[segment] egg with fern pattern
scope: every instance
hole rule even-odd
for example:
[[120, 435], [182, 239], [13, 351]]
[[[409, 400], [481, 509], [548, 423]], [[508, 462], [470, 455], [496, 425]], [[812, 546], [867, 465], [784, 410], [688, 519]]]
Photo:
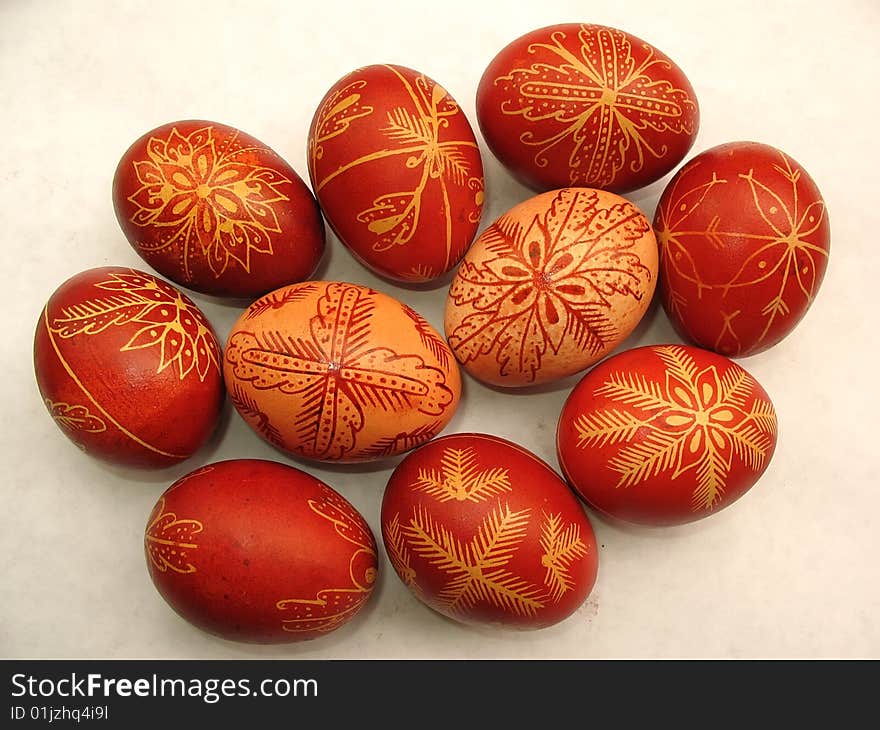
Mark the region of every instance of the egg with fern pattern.
[[577, 611], [593, 589], [598, 569], [598, 551], [592, 527], [578, 500], [563, 481], [546, 463], [520, 445], [488, 434], [464, 433], [441, 437], [412, 451], [395, 469], [386, 486], [381, 509], [382, 536], [389, 559], [399, 578], [420, 601], [447, 617], [467, 623], [488, 624], [520, 629], [537, 629], [559, 623]]

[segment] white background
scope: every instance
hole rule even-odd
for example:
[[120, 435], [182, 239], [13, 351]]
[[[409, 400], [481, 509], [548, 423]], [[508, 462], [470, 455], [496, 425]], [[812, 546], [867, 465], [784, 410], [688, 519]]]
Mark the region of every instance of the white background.
[[[311, 3], [154, 0], [145, 2], [3, 0], [0, 4], [0, 227], [3, 315], [0, 433], [0, 657], [821, 657], [880, 656], [880, 550], [877, 429], [878, 163], [877, 147], [880, 5], [874, 0], [840, 0], [834, 4], [790, 2], [492, 2], [488, 0], [346, 3], [324, 0]], [[567, 621], [539, 632], [520, 633], [459, 625], [431, 612], [410, 595], [387, 564], [369, 605], [346, 627], [312, 642], [265, 647], [226, 642], [193, 629], [168, 608], [149, 581], [142, 549], [143, 526], [154, 501], [173, 480], [208, 461], [239, 457], [282, 459], [231, 412], [208, 447], [180, 466], [155, 473], [110, 467], [84, 455], [62, 436], [41, 404], [32, 370], [32, 333], [43, 303], [61, 282], [83, 269], [105, 265], [144, 266], [119, 231], [110, 202], [111, 180], [120, 155], [136, 137], [164, 122], [197, 117], [237, 126], [280, 152], [307, 181], [305, 150], [308, 125], [321, 96], [339, 77], [359, 66], [389, 61], [417, 68], [440, 82], [456, 97], [476, 129], [473, 98], [481, 73], [495, 53], [510, 41], [533, 28], [568, 21], [598, 22], [626, 29], [668, 53], [687, 73], [701, 102], [701, 129], [692, 154], [726, 141], [750, 139], [778, 146], [803, 164], [824, 193], [833, 231], [828, 273], [813, 307], [795, 332], [769, 352], [740, 361], [769, 391], [781, 420], [778, 450], [762, 480], [737, 504], [699, 523], [675, 529], [623, 529], [592, 519], [601, 548], [599, 581], [587, 603]], [[466, 377], [463, 405], [446, 431], [487, 431], [519, 442], [556, 466], [554, 435], [558, 413], [576, 378], [536, 392], [501, 394]], [[379, 537], [379, 504], [391, 468], [303, 466], [336, 488], [362, 512]], [[417, 292], [392, 287], [360, 268], [331, 234], [326, 277], [373, 285], [411, 304], [441, 330], [445, 289]], [[511, 180], [483, 146], [488, 188], [483, 227], [531, 193]], [[655, 309], [624, 347], [677, 340], [661, 310]], [[195, 295], [224, 340], [240, 309]], [[652, 217], [664, 180], [628, 197]]]

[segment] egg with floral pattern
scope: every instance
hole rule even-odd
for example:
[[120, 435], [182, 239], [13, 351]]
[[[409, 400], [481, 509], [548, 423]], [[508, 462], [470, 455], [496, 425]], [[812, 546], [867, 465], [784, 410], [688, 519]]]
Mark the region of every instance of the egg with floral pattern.
[[631, 333], [646, 312], [654, 292], [657, 270], [657, 247], [649, 221], [635, 205], [611, 192], [582, 188], [567, 188], [538, 195], [517, 205], [489, 226], [472, 246], [457, 271], [448, 293], [445, 315], [445, 330], [451, 349], [468, 373], [481, 381], [503, 387], [520, 387], [554, 381], [581, 371], [611, 352]]
[[477, 143], [467, 118], [447, 90], [424, 74], [399, 65], [373, 65], [355, 70], [335, 83], [320, 102], [309, 129], [308, 154], [311, 182], [329, 225], [356, 259], [377, 274], [396, 282], [416, 284], [435, 281], [455, 266], [475, 236], [483, 205], [483, 168]]
[[34, 361], [37, 383], [47, 409], [63, 433], [90, 455], [128, 466], [161, 467], [180, 462], [194, 454], [212, 434], [218, 421], [224, 397], [224, 388], [219, 365], [220, 351], [213, 328], [193, 301], [167, 282], [139, 270], [119, 267], [104, 267], [85, 271], [64, 282], [50, 297], [37, 322], [34, 344]]
[[699, 110], [694, 90], [683, 72], [669, 57], [650, 44], [622, 30], [598, 25], [569, 23], [537, 29], [513, 41], [493, 58], [480, 80], [476, 98], [478, 123], [488, 146], [501, 163], [522, 183], [539, 190], [576, 186], [597, 188], [623, 193], [642, 187], [666, 175], [683, 159], [695, 140], [699, 124]]
[[595, 509], [615, 519], [650, 525], [667, 525], [691, 522], [718, 512], [744, 495], [758, 480], [770, 464], [777, 443], [777, 419], [771, 400], [757, 380], [739, 365], [714, 352], [683, 345], [661, 345], [631, 349], [607, 359], [588, 372], [570, 394], [561, 412], [557, 433], [558, 462], [572, 487]]
[[209, 464], [179, 479], [162, 494], [149, 517], [143, 540], [150, 578], [163, 598], [180, 616], [201, 629], [230, 640], [263, 643], [293, 642], [324, 636], [348, 623], [366, 604], [372, 594], [378, 571], [375, 539], [364, 517], [340, 494], [316, 478], [296, 468], [266, 460], [238, 459]]
[[578, 500], [555, 472], [538, 457], [515, 443], [487, 434], [464, 433], [442, 437], [416, 449], [401, 462], [390, 477], [383, 498], [381, 516], [383, 542], [396, 574], [417, 598], [440, 613], [462, 622], [491, 624], [523, 629], [536, 629], [556, 624], [575, 613], [592, 591], [598, 572], [598, 554], [593, 530]]
[[292, 167], [267, 145], [234, 127], [205, 120], [184, 120], [159, 126], [136, 140], [121, 158], [113, 182], [113, 202], [118, 222], [132, 247], [152, 268], [178, 284], [200, 292], [220, 296], [253, 298], [284, 285], [310, 278], [324, 251], [324, 225], [314, 196]]

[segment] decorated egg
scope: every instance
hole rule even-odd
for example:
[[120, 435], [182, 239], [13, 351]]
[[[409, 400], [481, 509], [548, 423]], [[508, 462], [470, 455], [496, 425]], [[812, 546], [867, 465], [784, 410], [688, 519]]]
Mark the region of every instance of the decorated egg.
[[598, 556], [593, 530], [577, 499], [561, 479], [545, 462], [516, 444], [493, 436], [469, 433], [440, 437], [409, 454], [395, 469], [385, 491], [381, 513], [382, 536], [388, 556], [398, 576], [420, 600], [444, 615], [465, 622], [498, 624], [523, 629], [535, 629], [558, 623], [576, 611], [590, 594], [597, 576]]
[[453, 353], [472, 376], [493, 385], [516, 387], [552, 381], [576, 373], [607, 355], [630, 334], [647, 310], [653, 294], [657, 271], [657, 247], [650, 223], [636, 206], [615, 194], [594, 189], [568, 188], [541, 194], [515, 206], [486, 229], [466, 255], [451, 284], [446, 304], [445, 331]]
[[644, 41], [619, 29], [589, 24], [562, 24], [535, 30], [513, 41], [490, 62], [480, 81], [476, 97], [478, 124], [490, 149], [503, 165], [525, 185], [541, 190], [573, 186], [599, 188], [621, 193], [645, 186], [671, 171], [686, 155], [698, 132], [699, 112], [693, 88], [680, 68], [668, 56]]
[[650, 525], [669, 525], [694, 521], [714, 513], [731, 504], [749, 490], [766, 470], [777, 443], [777, 422], [773, 405], [761, 385], [741, 366], [715, 353], [689, 346], [667, 345], [635, 348], [614, 356], [594, 367], [572, 391], [561, 412], [557, 433], [558, 461], [568, 481], [590, 506], [614, 519]]
[[453, 268], [473, 240], [480, 219], [483, 200], [483, 170], [477, 143], [467, 118], [446, 90], [424, 74], [402, 66], [374, 65], [356, 70], [339, 80], [322, 99], [311, 123], [308, 140], [309, 171], [312, 184], [328, 223], [356, 259], [379, 275], [395, 281], [413, 283], [430, 282]]
[[348, 283], [323, 281], [302, 283], [277, 290], [254, 302], [233, 327], [227, 342], [224, 359], [225, 378], [234, 405], [243, 418], [265, 440], [290, 454], [320, 461], [364, 461], [388, 457], [410, 449], [436, 435], [452, 417], [460, 398], [461, 383], [457, 365], [443, 338], [417, 312], [393, 298], [369, 288]]
[[133, 143], [120, 160], [113, 183], [113, 203], [120, 226], [136, 252], [159, 273], [188, 288], [212, 295], [253, 298], [284, 285], [307, 279], [315, 270], [324, 250], [324, 225], [315, 199], [301, 178], [279, 155], [258, 140], [234, 128], [211, 121], [189, 120], [166, 124], [147, 133]]
[[129, 268], [105, 267], [85, 271], [64, 282], [51, 296], [37, 322], [34, 345], [34, 361], [37, 383], [47, 409], [64, 434], [88, 454], [119, 464], [148, 467], [164, 467], [190, 457], [209, 437], [216, 425], [225, 395], [219, 364], [220, 352], [213, 329], [197, 306], [176, 288], [149, 274]]
[[264, 643], [290, 642], [318, 637], [341, 627], [359, 612], [371, 595], [377, 574], [376, 544], [368, 524], [348, 501], [326, 484], [299, 469], [269, 461], [241, 459], [215, 463], [194, 471], [171, 485], [155, 505], [145, 530], [145, 550], [149, 573], [158, 592], [180, 616], [201, 629], [228, 639]]
[[663, 305], [677, 331], [692, 342], [732, 357], [745, 356], [765, 350], [782, 340], [804, 316], [819, 289], [826, 268], [830, 244], [830, 229], [826, 208], [817, 186], [797, 161], [773, 147], [752, 142], [733, 142], [709, 149], [692, 159], [674, 176], [662, 194], [653, 222], [660, 247], [660, 278]]

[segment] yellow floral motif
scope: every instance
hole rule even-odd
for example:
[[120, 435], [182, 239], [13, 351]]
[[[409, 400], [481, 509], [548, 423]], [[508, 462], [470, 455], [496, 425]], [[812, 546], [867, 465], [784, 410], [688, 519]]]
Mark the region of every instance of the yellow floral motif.
[[282, 619], [282, 630], [294, 633], [329, 632], [346, 622], [358, 611], [373, 589], [377, 575], [376, 566], [376, 552], [372, 535], [363, 527], [361, 519], [348, 503], [328, 488], [320, 499], [308, 499], [308, 505], [314, 513], [333, 524], [335, 532], [342, 538], [356, 547], [349, 561], [350, 586], [339, 588], [328, 588], [317, 591], [314, 598], [295, 598], [278, 600], [275, 608], [289, 617]]
[[113, 326], [132, 324], [141, 326], [122, 348], [123, 352], [157, 347], [160, 354], [157, 373], [175, 364], [181, 380], [194, 370], [203, 382], [212, 366], [219, 371], [219, 353], [216, 341], [205, 318], [193, 303], [172, 287], [160, 280], [130, 270], [124, 273], [114, 273], [94, 287], [109, 294], [100, 298], [89, 299], [63, 309], [58, 317], [54, 318], [51, 327], [53, 334], [65, 339], [83, 335], [95, 335]]
[[543, 551], [541, 563], [545, 570], [544, 582], [550, 592], [550, 596], [557, 604], [567, 592], [573, 589], [575, 582], [570, 573], [571, 564], [577, 559], [588, 555], [587, 545], [580, 538], [580, 526], [573, 522], [564, 527], [561, 514], [545, 514], [545, 520], [542, 526], [540, 545]]
[[414, 553], [425, 559], [432, 565], [448, 575], [449, 579], [435, 598], [441, 608], [452, 613], [465, 614], [480, 604], [492, 606], [526, 617], [535, 615], [544, 605], [544, 591], [506, 568], [525, 537], [529, 521], [529, 510], [512, 511], [508, 505], [499, 504], [483, 521], [473, 539], [464, 545], [446, 526], [437, 523], [425, 509], [416, 507], [409, 521], [401, 529]]
[[569, 163], [571, 185], [603, 188], [613, 184], [627, 163], [634, 173], [642, 168], [647, 154], [659, 159], [667, 152], [666, 146], [652, 148], [645, 135], [646, 131], [692, 135], [696, 124], [696, 105], [687, 92], [674, 86], [662, 77], [672, 64], [656, 57], [650, 47], [639, 64], [633, 56], [631, 43], [622, 31], [583, 24], [578, 31], [579, 49], [569, 50], [566, 32], [559, 30], [552, 33], [548, 42], [530, 44], [528, 52], [545, 51], [553, 55], [555, 62], [543, 62], [516, 69], [494, 81], [509, 88], [510, 96], [501, 106], [502, 113], [538, 123], [553, 119], [559, 131], [542, 137], [529, 130], [519, 136], [523, 144], [536, 148], [535, 165], [548, 167], [547, 154], [553, 147], [570, 145]]
[[763, 467], [772, 445], [772, 437], [776, 432], [776, 417], [771, 402], [755, 397], [749, 410], [745, 407], [755, 381], [741, 368], [732, 365], [720, 378], [715, 365], [700, 370], [691, 356], [682, 347], [668, 346], [654, 349], [667, 368], [665, 383], [660, 384], [634, 372], [612, 372], [594, 394], [639, 409], [644, 415], [612, 408], [581, 415], [575, 422], [579, 446], [586, 448], [629, 442], [641, 429], [647, 429], [647, 435], [624, 447], [607, 465], [620, 476], [616, 487], [631, 487], [667, 471], [673, 480], [690, 471], [695, 471], [697, 485], [693, 493], [693, 511], [715, 508], [722, 496], [734, 457], [755, 472]]
[[[452, 225], [453, 221], [447, 185], [467, 186], [472, 192], [477, 212], [468, 215], [471, 222], [478, 222], [484, 193], [481, 178], [472, 174], [463, 149], [478, 147], [474, 141], [441, 139], [442, 131], [450, 125], [450, 119], [462, 113], [445, 89], [420, 74], [412, 84], [394, 66], [387, 66], [403, 86], [411, 103], [407, 106], [395, 107], [388, 111], [382, 131], [389, 143], [380, 150], [362, 156], [332, 171], [315, 183], [316, 194], [338, 176], [363, 164], [386, 158], [403, 157], [403, 165], [409, 169], [421, 169], [419, 179], [411, 189], [383, 193], [374, 199], [372, 205], [357, 215], [357, 220], [362, 223], [376, 236], [373, 246], [374, 251], [383, 251], [410, 243], [419, 227], [422, 197], [431, 183], [437, 184], [444, 203], [446, 256], [444, 268], [450, 266], [453, 254]], [[372, 113], [372, 107], [361, 106], [359, 91], [367, 85], [364, 81], [350, 84], [326, 101], [320, 110], [316, 136], [310, 143], [312, 178], [315, 179], [316, 161], [322, 158], [324, 141], [345, 131], [354, 120]], [[412, 270], [412, 281], [421, 280], [420, 271]]]
[[455, 501], [482, 502], [503, 492], [510, 492], [511, 488], [508, 470], [502, 466], [482, 470], [478, 469], [476, 454], [472, 448], [458, 449], [447, 448], [443, 451], [440, 470], [419, 468], [417, 481], [411, 486], [414, 490], [424, 492], [442, 502]]
[[371, 106], [362, 104], [362, 98], [360, 92], [366, 85], [366, 81], [358, 80], [347, 85], [331, 94], [318, 111], [314, 134], [309, 140], [310, 160], [322, 160], [324, 152], [323, 144], [328, 140], [345, 133], [355, 120], [370, 115], [375, 110]]
[[238, 132], [229, 141], [216, 137], [213, 127], [207, 126], [182, 136], [175, 127], [166, 138], [151, 137], [147, 145], [147, 159], [133, 162], [140, 186], [128, 199], [136, 208], [129, 221], [137, 226], [163, 229], [167, 233], [155, 244], [139, 243], [143, 250], [153, 253], [173, 247], [180, 250], [186, 279], [191, 280], [190, 261], [194, 255], [201, 254], [216, 277], [224, 273], [232, 261], [250, 272], [251, 254], [272, 254], [271, 234], [281, 232], [274, 204], [290, 200], [282, 191], [282, 186], [292, 181], [274, 169], [242, 161], [242, 156], [255, 152], [274, 154], [266, 148], [250, 147], [233, 148]]
[[87, 433], [100, 433], [106, 431], [106, 424], [100, 417], [92, 414], [85, 405], [73, 405], [62, 402], [53, 402], [46, 398], [45, 403], [55, 421], [64, 428], [71, 431], [81, 431]]
[[165, 511], [165, 499], [161, 498], [154, 511], [155, 516], [150, 522], [146, 531], [145, 540], [147, 551], [150, 561], [156, 569], [163, 573], [169, 570], [181, 574], [197, 573], [197, 568], [190, 560], [190, 552], [199, 548], [194, 536], [203, 531], [203, 523], [194, 519], [178, 519], [176, 513]]

